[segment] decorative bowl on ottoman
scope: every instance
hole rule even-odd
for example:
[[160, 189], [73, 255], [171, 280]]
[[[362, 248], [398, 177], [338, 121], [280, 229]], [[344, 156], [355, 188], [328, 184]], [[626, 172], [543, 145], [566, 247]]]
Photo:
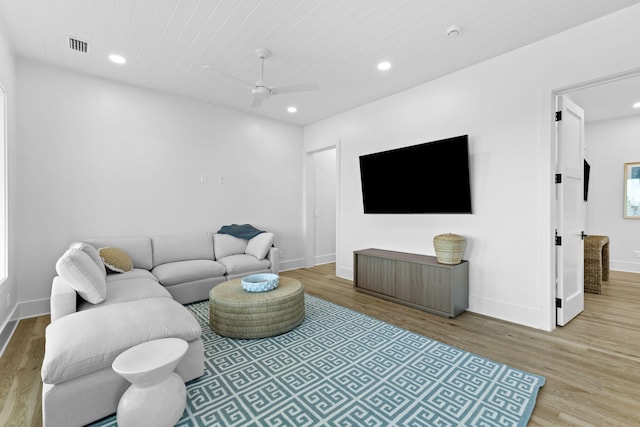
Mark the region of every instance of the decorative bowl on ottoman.
[[279, 280], [279, 276], [276, 274], [266, 273], [261, 274], [256, 274], [244, 277], [241, 282], [242, 287], [245, 291], [252, 292], [263, 292], [270, 291], [274, 289], [278, 286]]

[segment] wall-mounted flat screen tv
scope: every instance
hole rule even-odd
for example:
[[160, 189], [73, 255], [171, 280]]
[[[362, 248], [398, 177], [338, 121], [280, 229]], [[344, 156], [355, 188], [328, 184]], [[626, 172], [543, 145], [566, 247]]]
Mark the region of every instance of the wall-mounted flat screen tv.
[[471, 214], [471, 199], [468, 144], [468, 134], [456, 137], [360, 156], [360, 170], [364, 210], [364, 214]]

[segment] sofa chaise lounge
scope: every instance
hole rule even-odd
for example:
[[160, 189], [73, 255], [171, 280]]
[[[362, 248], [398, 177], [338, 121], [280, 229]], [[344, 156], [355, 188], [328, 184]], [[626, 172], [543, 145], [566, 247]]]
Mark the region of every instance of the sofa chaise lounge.
[[[273, 246], [273, 233], [261, 233], [248, 240], [225, 234], [200, 232], [146, 237], [135, 237], [88, 240], [71, 244], [55, 265], [58, 274], [53, 280], [51, 298], [51, 321], [46, 330], [45, 353], [42, 369], [43, 390], [42, 395], [43, 426], [50, 427], [85, 425], [114, 413], [120, 398], [130, 384], [112, 370], [111, 365], [118, 355], [132, 346], [155, 339], [173, 337], [184, 339], [190, 345], [187, 353], [175, 370], [185, 382], [198, 378], [204, 371], [204, 352], [199, 324], [183, 304], [207, 299], [212, 287], [230, 279], [254, 273], [278, 272], [278, 249]], [[109, 272], [105, 264], [115, 267], [100, 256], [100, 248], [118, 249], [130, 262], [130, 270], [119, 273]]]

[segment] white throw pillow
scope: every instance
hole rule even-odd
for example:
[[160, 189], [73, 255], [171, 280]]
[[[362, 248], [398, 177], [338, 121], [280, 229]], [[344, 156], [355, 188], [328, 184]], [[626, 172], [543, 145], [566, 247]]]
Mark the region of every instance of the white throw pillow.
[[263, 232], [265, 233], [261, 233], [249, 240], [245, 252], [246, 254], [254, 256], [260, 260], [264, 258], [267, 254], [269, 250], [273, 243], [274, 237], [274, 233]]
[[96, 248], [90, 244], [83, 242], [76, 242], [69, 246], [72, 248], [79, 249], [81, 250], [91, 257], [91, 258], [97, 265], [105, 276], [106, 278], [106, 268]]
[[216, 260], [223, 258], [230, 255], [244, 254], [247, 246], [247, 240], [235, 237], [231, 235], [225, 234], [216, 233], [214, 236], [214, 252]]
[[88, 254], [77, 248], [69, 248], [56, 263], [56, 270], [59, 275], [68, 282], [71, 287], [84, 299], [88, 302], [93, 304], [97, 304], [105, 300], [107, 290], [105, 277], [100, 269]]

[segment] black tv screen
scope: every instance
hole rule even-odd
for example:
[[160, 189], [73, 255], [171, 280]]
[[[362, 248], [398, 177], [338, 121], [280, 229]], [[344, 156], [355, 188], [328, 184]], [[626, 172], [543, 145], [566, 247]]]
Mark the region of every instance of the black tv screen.
[[588, 199], [589, 177], [590, 179], [590, 165], [585, 159], [584, 162], [584, 166], [583, 175], [584, 173], [583, 182], [583, 188], [584, 186], [583, 193], [584, 191], [583, 197], [584, 201], [587, 201]]
[[360, 156], [360, 166], [364, 214], [435, 214], [439, 213], [456, 214], [471, 214], [471, 198], [468, 149], [468, 134], [451, 138]]

